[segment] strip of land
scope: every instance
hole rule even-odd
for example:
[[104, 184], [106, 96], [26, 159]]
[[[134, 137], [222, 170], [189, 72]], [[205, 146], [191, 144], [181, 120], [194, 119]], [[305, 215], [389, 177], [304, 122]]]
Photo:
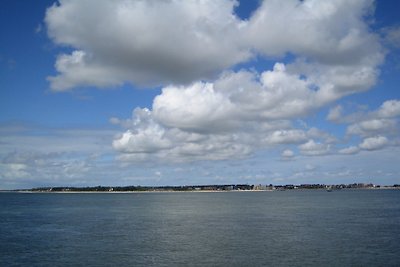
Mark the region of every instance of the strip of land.
[[400, 184], [395, 184], [390, 186], [384, 185], [386, 186], [377, 185], [369, 183], [355, 183], [351, 184], [340, 184], [336, 185], [316, 184], [303, 184], [295, 185], [291, 184], [283, 185], [271, 185], [273, 184], [265, 185], [234, 184], [216, 185], [202, 185], [180, 186], [106, 186], [84, 187], [42, 187], [27, 189], [12, 190], [12, 191], [25, 192], [193, 192], [205, 192], [238, 191], [274, 191], [310, 189], [323, 189], [328, 191], [346, 189], [400, 189]]

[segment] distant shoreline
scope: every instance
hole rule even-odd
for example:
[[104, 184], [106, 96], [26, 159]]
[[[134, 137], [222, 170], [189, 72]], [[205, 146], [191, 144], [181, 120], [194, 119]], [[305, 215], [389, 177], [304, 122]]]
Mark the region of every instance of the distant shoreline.
[[[140, 194], [163, 193], [230, 193], [253, 192], [255, 193], [260, 192], [269, 192], [292, 191], [325, 191], [327, 190], [322, 188], [314, 189], [307, 189], [302, 188], [298, 189], [278, 190], [279, 189], [271, 190], [211, 190], [189, 190], [181, 191], [171, 190], [133, 191], [50, 191], [28, 190], [0, 190], [0, 193], [5, 193], [40, 194]], [[339, 189], [334, 189], [331, 191], [338, 191], [343, 190], [347, 191], [362, 190], [400, 190], [400, 187], [387, 186], [376, 188], [346, 188], [338, 190]]]
[[40, 193], [145, 193], [162, 192], [166, 193], [171, 192], [264, 192], [275, 191], [298, 190], [321, 190], [334, 191], [348, 189], [359, 189], [363, 190], [367, 189], [371, 190], [390, 189], [400, 189], [400, 185], [398, 184], [381, 186], [370, 183], [353, 183], [351, 184], [336, 184], [332, 185], [326, 184], [300, 184], [296, 185], [292, 184], [280, 185], [264, 185], [260, 184], [256, 185], [242, 184], [228, 184], [206, 185], [165, 186], [103, 186], [81, 187], [64, 186], [52, 187], [41, 187], [26, 189], [4, 190], [0, 190], [0, 192]]

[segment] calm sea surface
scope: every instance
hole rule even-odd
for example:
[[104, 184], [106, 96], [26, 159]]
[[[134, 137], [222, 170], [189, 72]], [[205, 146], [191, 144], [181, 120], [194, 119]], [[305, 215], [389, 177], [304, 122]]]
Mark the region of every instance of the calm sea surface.
[[0, 193], [0, 266], [400, 266], [400, 190], [341, 190], [328, 193], [322, 190], [299, 191], [200, 193], [178, 193], [80, 194]]

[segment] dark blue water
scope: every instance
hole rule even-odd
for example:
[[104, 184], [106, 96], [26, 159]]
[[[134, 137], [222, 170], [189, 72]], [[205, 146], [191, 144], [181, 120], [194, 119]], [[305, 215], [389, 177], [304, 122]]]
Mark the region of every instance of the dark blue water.
[[400, 266], [400, 190], [364, 190], [327, 192], [318, 190], [307, 191], [200, 193], [85, 194], [38, 194], [0, 193], [0, 266]]

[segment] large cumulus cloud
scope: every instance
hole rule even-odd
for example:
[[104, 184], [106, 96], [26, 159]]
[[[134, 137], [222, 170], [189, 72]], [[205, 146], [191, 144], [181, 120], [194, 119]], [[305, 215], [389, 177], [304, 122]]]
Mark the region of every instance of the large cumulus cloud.
[[237, 3], [233, 1], [151, 1], [101, 0], [97, 1], [85, 0], [62, 0], [47, 10], [45, 19], [49, 36], [55, 43], [76, 49], [70, 54], [63, 54], [58, 57], [56, 67], [59, 74], [49, 78], [52, 90], [66, 90], [79, 86], [93, 86], [104, 87], [130, 82], [137, 84], [154, 85], [166, 83], [186, 83], [196, 79], [209, 78], [219, 71], [250, 58], [249, 48], [242, 44], [241, 35], [242, 22], [232, 12]]
[[[131, 119], [123, 121], [115, 119], [113, 121], [126, 127], [127, 131], [117, 138], [113, 144], [116, 149], [124, 154], [123, 159], [142, 159], [154, 156], [159, 158], [178, 159], [224, 159], [244, 156], [259, 149], [282, 144], [300, 144], [304, 142], [313, 142], [312, 138], [322, 139], [329, 142], [330, 136], [317, 129], [296, 129], [290, 120], [304, 116], [327, 103], [318, 99], [320, 91], [314, 89], [321, 86], [313, 83], [297, 74], [287, 71], [284, 64], [278, 62], [274, 68], [259, 75], [253, 72], [244, 71], [224, 73], [221, 77], [213, 82], [197, 82], [187, 86], [170, 86], [163, 88], [162, 93], [155, 98], [151, 110], [136, 108]], [[306, 149], [305, 155], [313, 155], [314, 146]], [[318, 155], [326, 153], [316, 152]]]

